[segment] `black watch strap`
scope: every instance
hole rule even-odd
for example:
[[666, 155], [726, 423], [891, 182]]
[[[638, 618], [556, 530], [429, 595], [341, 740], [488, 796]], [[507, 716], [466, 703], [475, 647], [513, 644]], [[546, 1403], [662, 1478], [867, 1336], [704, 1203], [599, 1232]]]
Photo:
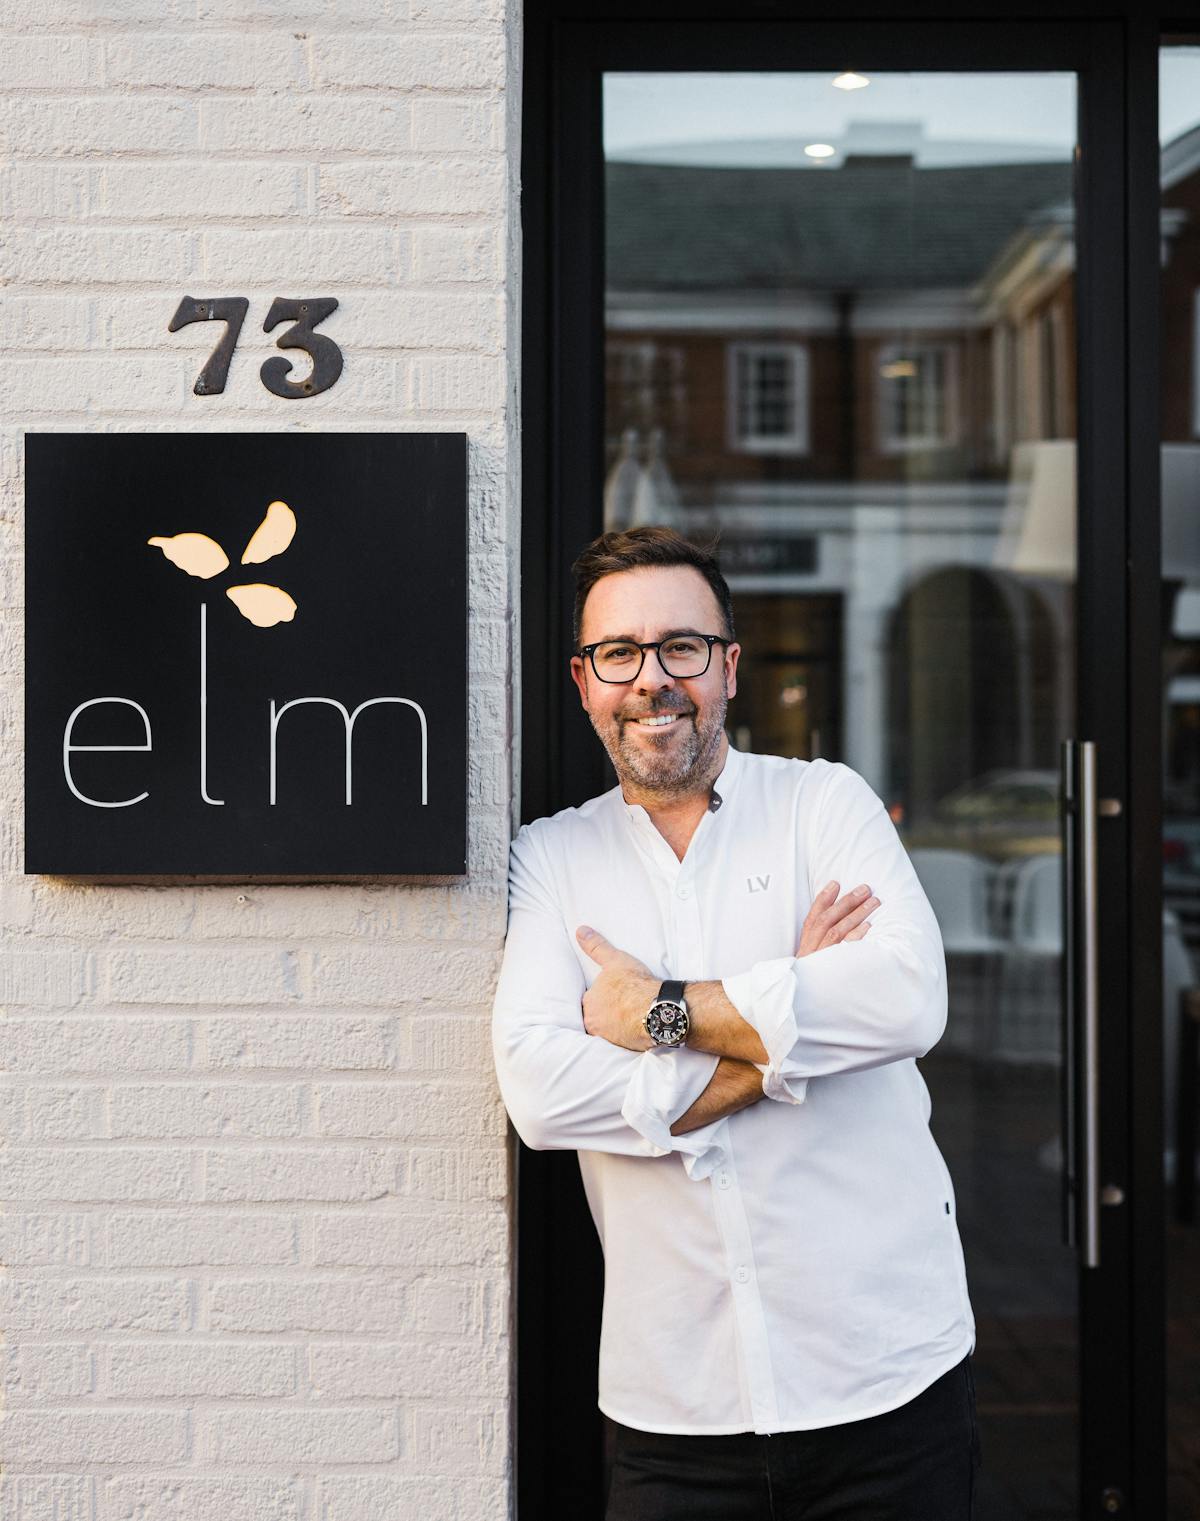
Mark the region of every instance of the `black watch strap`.
[[684, 981], [669, 980], [662, 983], [658, 993], [656, 1001], [667, 1001], [677, 1003], [684, 1003]]

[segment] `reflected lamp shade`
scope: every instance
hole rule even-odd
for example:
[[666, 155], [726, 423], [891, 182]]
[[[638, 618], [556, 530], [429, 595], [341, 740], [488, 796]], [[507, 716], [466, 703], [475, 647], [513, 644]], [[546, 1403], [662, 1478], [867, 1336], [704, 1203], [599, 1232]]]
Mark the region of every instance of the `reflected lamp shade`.
[[1074, 582], [1076, 575], [1076, 447], [1073, 439], [1021, 442], [1013, 448], [1008, 491], [992, 566], [1024, 575]]

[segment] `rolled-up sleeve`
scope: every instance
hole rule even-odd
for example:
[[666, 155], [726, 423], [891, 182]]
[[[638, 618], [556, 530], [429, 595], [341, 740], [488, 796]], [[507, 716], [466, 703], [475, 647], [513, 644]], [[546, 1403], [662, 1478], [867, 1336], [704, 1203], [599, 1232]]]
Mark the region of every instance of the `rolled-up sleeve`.
[[508, 931], [493, 1011], [493, 1052], [501, 1094], [517, 1134], [530, 1148], [599, 1151], [652, 1158], [678, 1151], [691, 1178], [707, 1177], [725, 1152], [725, 1121], [716, 1121], [682, 1135], [672, 1136], [669, 1128], [707, 1088], [719, 1058], [685, 1048], [633, 1052], [586, 1033], [581, 1004], [588, 981], [555, 898], [551, 874], [532, 828], [527, 825], [519, 832], [510, 849]]
[[940, 1039], [946, 1024], [947, 994], [944, 950], [936, 918], [884, 805], [864, 779], [846, 765], [832, 764], [808, 824], [807, 863], [810, 897], [831, 880], [839, 881], [842, 894], [865, 882], [881, 903], [871, 914], [871, 929], [862, 940], [843, 942], [802, 957], [789, 956], [762, 961], [722, 981], [726, 996], [759, 1035], [768, 1056], [763, 1082], [764, 1094], [781, 1102], [802, 1103], [809, 1078], [865, 1069], [926, 1054]]

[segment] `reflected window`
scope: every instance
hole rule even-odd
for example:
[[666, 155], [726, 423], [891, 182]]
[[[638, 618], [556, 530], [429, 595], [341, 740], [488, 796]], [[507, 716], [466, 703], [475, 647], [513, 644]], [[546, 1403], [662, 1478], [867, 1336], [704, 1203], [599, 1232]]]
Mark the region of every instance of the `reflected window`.
[[733, 420], [732, 447], [749, 453], [805, 453], [808, 448], [807, 352], [802, 344], [750, 344], [738, 343], [730, 346], [730, 414]]
[[653, 418], [655, 407], [654, 384], [654, 365], [656, 349], [654, 343], [609, 341], [606, 348], [609, 387], [619, 390], [627, 409], [643, 420]]
[[883, 345], [880, 351], [879, 376], [881, 449], [887, 453], [944, 446], [954, 442], [957, 432], [955, 409], [955, 352], [948, 344]]
[[605, 346], [607, 391], [619, 432], [632, 427], [641, 435], [649, 435], [654, 429], [679, 430], [685, 409], [684, 376], [684, 356], [678, 346], [655, 341], [609, 339]]

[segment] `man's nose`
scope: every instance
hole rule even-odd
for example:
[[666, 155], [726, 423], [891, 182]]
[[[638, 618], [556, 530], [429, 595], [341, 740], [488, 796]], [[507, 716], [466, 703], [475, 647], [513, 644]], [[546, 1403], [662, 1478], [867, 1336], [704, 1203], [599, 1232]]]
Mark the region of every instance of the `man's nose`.
[[665, 671], [658, 657], [658, 652], [654, 650], [646, 650], [643, 664], [636, 681], [637, 688], [642, 691], [657, 691], [675, 686], [675, 678]]

